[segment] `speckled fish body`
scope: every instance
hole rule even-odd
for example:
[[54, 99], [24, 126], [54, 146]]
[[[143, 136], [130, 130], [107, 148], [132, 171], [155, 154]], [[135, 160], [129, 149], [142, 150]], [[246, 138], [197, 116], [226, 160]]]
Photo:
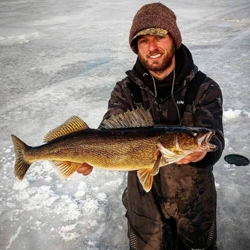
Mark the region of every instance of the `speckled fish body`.
[[[214, 145], [210, 144], [209, 141], [214, 133], [211, 130], [203, 128], [176, 127], [168, 128], [167, 127], [123, 128], [124, 122], [119, 125], [116, 123], [122, 119], [128, 120], [125, 113], [120, 120], [116, 117], [115, 123], [112, 117], [102, 129], [90, 129], [79, 117], [73, 117], [68, 120], [62, 125], [47, 134], [45, 138], [46, 144], [36, 147], [29, 147], [14, 135], [12, 137], [15, 147], [16, 156], [15, 173], [19, 180], [22, 180], [30, 165], [34, 162], [44, 160], [49, 160], [57, 167], [64, 177], [67, 177], [76, 171], [82, 163], [86, 163], [95, 167], [110, 170], [129, 171], [138, 170], [138, 176], [146, 192], [151, 189], [153, 178], [158, 172], [160, 167], [172, 163], [181, 159], [186, 155], [192, 152], [203, 151], [210, 151], [215, 149]], [[138, 117], [132, 113], [137, 121], [146, 117]], [[130, 123], [125, 126], [133, 126], [134, 122]], [[153, 124], [147, 122], [145, 126]], [[144, 125], [140, 122], [137, 126]]]

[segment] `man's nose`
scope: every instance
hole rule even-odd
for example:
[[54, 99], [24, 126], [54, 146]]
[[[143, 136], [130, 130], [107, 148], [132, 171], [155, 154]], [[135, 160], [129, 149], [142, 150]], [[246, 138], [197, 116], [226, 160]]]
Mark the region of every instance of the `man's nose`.
[[156, 40], [153, 40], [149, 41], [149, 50], [152, 51], [156, 50], [158, 47], [155, 41]]

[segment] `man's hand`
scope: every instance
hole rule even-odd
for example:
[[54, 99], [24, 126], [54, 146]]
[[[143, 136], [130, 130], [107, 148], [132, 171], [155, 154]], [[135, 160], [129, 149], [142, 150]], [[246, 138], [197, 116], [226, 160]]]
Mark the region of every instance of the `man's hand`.
[[196, 153], [192, 153], [188, 155], [181, 160], [177, 162], [176, 163], [180, 165], [183, 164], [187, 164], [191, 162], [196, 162], [200, 161], [204, 158], [207, 153], [208, 152], [194, 152]]
[[78, 173], [84, 175], [84, 176], [88, 175], [92, 172], [93, 168], [93, 167], [86, 163], [83, 163], [77, 170]]

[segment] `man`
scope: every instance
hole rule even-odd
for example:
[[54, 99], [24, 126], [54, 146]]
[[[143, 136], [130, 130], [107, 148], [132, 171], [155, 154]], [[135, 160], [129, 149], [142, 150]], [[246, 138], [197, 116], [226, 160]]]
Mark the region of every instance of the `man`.
[[[191, 53], [182, 43], [181, 35], [176, 23], [176, 17], [172, 10], [160, 3], [154, 3], [143, 6], [135, 15], [130, 32], [129, 40], [131, 49], [139, 56], [133, 70], [126, 72], [128, 76], [117, 84], [112, 92], [107, 112], [103, 118], [106, 118], [136, 107], [142, 105], [145, 109], [149, 109], [156, 125], [178, 125], [213, 128], [216, 133], [211, 142], [218, 146], [217, 152], [201, 153], [194, 153], [175, 163], [161, 168], [159, 173], [154, 179], [153, 188], [149, 193], [145, 193], [137, 177], [135, 170], [128, 173], [127, 201], [128, 235], [130, 243], [130, 249], [209, 249], [216, 249], [216, 192], [212, 169], [220, 157], [224, 146], [222, 123], [222, 95], [219, 86], [211, 79], [203, 75], [194, 64]], [[199, 86], [191, 107], [185, 104], [187, 91], [195, 80]], [[92, 167], [84, 163], [78, 172], [87, 175], [92, 171]], [[195, 77], [201, 74], [204, 78]]]

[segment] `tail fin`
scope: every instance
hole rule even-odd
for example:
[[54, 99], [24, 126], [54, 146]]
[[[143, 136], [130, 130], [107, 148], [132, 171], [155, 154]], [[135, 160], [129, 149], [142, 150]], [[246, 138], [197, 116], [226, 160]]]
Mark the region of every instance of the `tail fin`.
[[28, 146], [18, 138], [14, 135], [11, 135], [12, 137], [13, 142], [15, 149], [16, 160], [15, 165], [15, 175], [21, 182], [24, 177], [27, 171], [30, 166], [30, 164], [25, 161], [24, 155], [26, 150]]

